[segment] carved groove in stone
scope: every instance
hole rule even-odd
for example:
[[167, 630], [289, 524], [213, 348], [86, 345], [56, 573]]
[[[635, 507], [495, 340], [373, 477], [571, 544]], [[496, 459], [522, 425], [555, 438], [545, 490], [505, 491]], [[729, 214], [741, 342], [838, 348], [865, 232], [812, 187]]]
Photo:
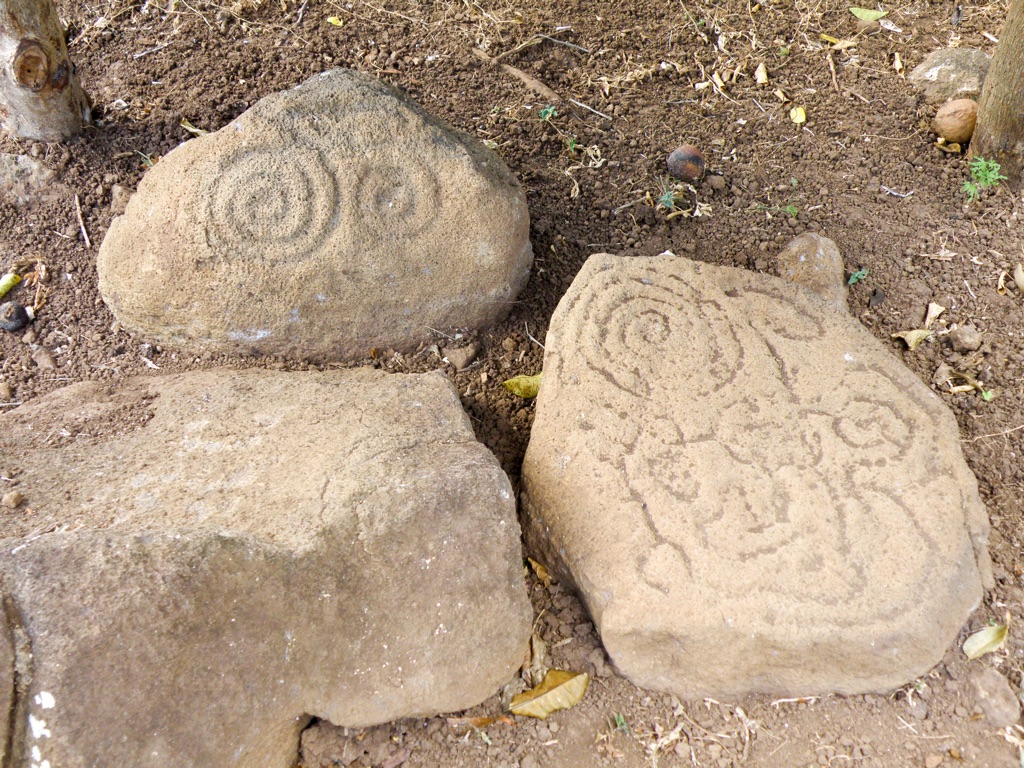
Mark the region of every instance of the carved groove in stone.
[[[780, 294], [748, 286], [718, 292], [685, 276], [636, 266], [628, 276], [613, 270], [592, 273], [564, 316], [553, 377], [574, 377], [590, 393], [600, 392], [596, 410], [626, 415], [610, 446], [595, 438], [590, 459], [601, 476], [621, 475], [634, 502], [635, 524], [649, 529], [650, 550], [636, 554], [648, 586], [663, 591], [657, 572], [687, 572], [692, 578], [686, 597], [709, 601], [718, 593], [735, 594], [741, 583], [751, 609], [763, 610], [783, 596], [791, 611], [803, 604], [841, 626], [852, 616], [882, 625], [898, 617], [876, 608], [870, 589], [889, 580], [892, 560], [885, 550], [890, 540], [918, 543], [903, 563], [903, 580], [924, 584], [934, 576], [934, 563], [949, 554], [940, 551], [926, 521], [892, 487], [876, 483], [877, 474], [912, 477], [907, 493], [922, 483], [959, 498], [959, 487], [931, 456], [931, 446], [915, 442], [914, 435], [930, 433], [936, 404], [923, 401], [871, 355], [838, 357], [824, 370], [816, 347], [836, 329]], [[782, 572], [821, 573], [829, 578], [771, 579], [764, 575]], [[747, 439], [750, 432], [779, 435], [775, 442]], [[876, 531], [876, 536], [850, 537], [851, 529]], [[915, 400], [915, 407], [894, 408], [893, 401]], [[748, 316], [747, 306], [756, 294], [758, 313]], [[808, 504], [808, 488], [815, 488], [816, 501]]]
[[287, 153], [274, 149], [246, 149], [222, 161], [223, 172], [213, 180], [207, 192], [209, 211], [207, 230], [208, 244], [230, 257], [254, 255], [267, 259], [271, 253], [278, 262], [304, 261], [324, 244], [338, 223], [339, 196], [334, 173], [327, 165], [322, 154], [315, 150], [296, 148]]

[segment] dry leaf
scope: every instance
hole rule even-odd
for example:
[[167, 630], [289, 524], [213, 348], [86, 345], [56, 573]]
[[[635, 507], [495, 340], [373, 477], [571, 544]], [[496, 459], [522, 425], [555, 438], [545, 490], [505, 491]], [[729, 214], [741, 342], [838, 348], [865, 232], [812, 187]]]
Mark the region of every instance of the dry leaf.
[[825, 42], [832, 44], [839, 44], [839, 39], [832, 36], [824, 33], [820, 33], [820, 39]]
[[773, 93], [781, 102], [786, 102], [788, 99], [784, 92], [780, 89], [776, 89]]
[[934, 302], [928, 304], [926, 316], [924, 323], [924, 328], [929, 329], [934, 321], [944, 312], [946, 308]]
[[856, 7], [850, 7], [849, 10], [855, 17], [864, 21], [877, 21], [887, 15], [888, 11], [881, 11]]
[[1005, 270], [1000, 272], [997, 281], [997, 293], [1000, 295], [1006, 295], [1007, 291], [1005, 284], [1006, 278], [1009, 277], [1009, 273]]
[[754, 72], [755, 82], [759, 85], [767, 84], [769, 79], [766, 67], [764, 63], [760, 63]]
[[338, 17], [332, 16], [326, 19], [327, 22], [335, 26], [341, 27], [345, 22]]
[[1013, 276], [1014, 281], [1018, 289], [1022, 292], [1024, 292], [1024, 266], [1019, 262], [1014, 269]]
[[546, 664], [547, 646], [535, 631], [531, 636], [530, 645], [530, 659], [523, 671], [522, 676], [527, 685], [534, 687], [540, 685], [546, 676], [548, 671]]
[[800, 125], [806, 122], [806, 113], [803, 107], [796, 106], [791, 109], [789, 114], [791, 119], [795, 124]]
[[527, 559], [538, 580], [547, 588], [551, 585], [552, 579], [548, 570], [545, 566], [532, 558], [527, 557]]
[[447, 718], [447, 724], [449, 724], [449, 728], [466, 729], [472, 728], [476, 730], [486, 727], [495, 723], [505, 723], [505, 725], [515, 725], [515, 721], [503, 714], [501, 717], [493, 718]]
[[554, 712], [574, 706], [580, 702], [589, 684], [589, 675], [585, 673], [575, 673], [562, 670], [550, 670], [540, 685], [528, 691], [519, 694], [513, 697], [510, 708], [512, 714], [544, 719]]
[[963, 645], [963, 650], [968, 659], [972, 660], [999, 650], [1004, 645], [1008, 632], [1008, 624], [1000, 624], [987, 627], [969, 636]]
[[886, 30], [897, 34], [902, 32], [902, 29], [894, 24], [894, 23], [887, 19], [878, 19], [879, 26]]
[[196, 136], [203, 136], [209, 134], [209, 131], [195, 127], [187, 118], [183, 118], [180, 123], [182, 128]]
[[538, 395], [542, 377], [542, 373], [534, 376], [527, 376], [523, 375], [514, 377], [503, 382], [503, 386], [510, 392], [519, 397], [527, 399], [534, 398]]
[[923, 329], [913, 329], [892, 334], [891, 338], [900, 338], [904, 340], [909, 350], [914, 350], [923, 341], [932, 335], [932, 331]]
[[845, 50], [851, 48], [857, 47], [857, 41], [850, 39], [845, 39], [837, 42], [831, 49], [836, 51], [840, 51]]
[[902, 75], [904, 68], [901, 58], [898, 52], [895, 52], [893, 58], [893, 66], [896, 72]]

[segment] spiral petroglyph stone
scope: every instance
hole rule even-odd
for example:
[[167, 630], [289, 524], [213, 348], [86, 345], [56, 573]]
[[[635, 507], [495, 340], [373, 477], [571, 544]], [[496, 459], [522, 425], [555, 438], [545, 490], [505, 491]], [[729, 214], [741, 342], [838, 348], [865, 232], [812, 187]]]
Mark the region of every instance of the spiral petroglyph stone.
[[543, 384], [523, 469], [523, 500], [529, 548], [579, 586], [614, 664], [638, 685], [688, 697], [883, 691], [910, 681], [939, 661], [992, 579], [986, 547], [988, 522], [974, 479], [961, 456], [956, 423], [944, 405], [857, 322], [814, 293], [776, 278], [672, 257], [631, 258], [591, 256], [554, 314], [546, 343]]
[[532, 259], [525, 194], [499, 157], [470, 137], [443, 124], [394, 88], [357, 72], [332, 69], [294, 89], [265, 98], [220, 131], [179, 145], [147, 173], [123, 216], [114, 220], [101, 248], [98, 263], [101, 294], [123, 325], [152, 340], [175, 346], [227, 352], [254, 352], [317, 360], [362, 358], [374, 348], [410, 350], [431, 336], [431, 329], [482, 328], [505, 317], [528, 278]]

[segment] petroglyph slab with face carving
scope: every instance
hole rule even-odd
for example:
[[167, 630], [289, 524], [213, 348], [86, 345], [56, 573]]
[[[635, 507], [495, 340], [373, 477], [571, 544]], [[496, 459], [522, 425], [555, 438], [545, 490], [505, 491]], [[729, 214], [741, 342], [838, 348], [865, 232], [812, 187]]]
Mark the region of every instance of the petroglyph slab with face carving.
[[940, 660], [991, 579], [987, 550], [988, 518], [960, 450], [956, 423], [947, 408], [861, 325], [805, 289], [763, 275], [671, 257], [631, 258], [591, 256], [555, 312], [547, 339], [544, 376], [523, 474], [527, 537], [533, 552], [579, 586], [614, 664], [638, 685], [691, 697], [762, 693], [791, 695], [888, 690], [914, 679]]
[[527, 279], [532, 260], [525, 195], [498, 155], [428, 114], [400, 92], [368, 76], [348, 70], [334, 70], [317, 76], [295, 89], [269, 96], [218, 132], [182, 144], [148, 172], [123, 216], [114, 221], [101, 248], [98, 265], [102, 296], [123, 324], [158, 342], [230, 352], [249, 351], [313, 359], [360, 358], [373, 348], [407, 350], [431, 336], [430, 329], [481, 328], [505, 317]]

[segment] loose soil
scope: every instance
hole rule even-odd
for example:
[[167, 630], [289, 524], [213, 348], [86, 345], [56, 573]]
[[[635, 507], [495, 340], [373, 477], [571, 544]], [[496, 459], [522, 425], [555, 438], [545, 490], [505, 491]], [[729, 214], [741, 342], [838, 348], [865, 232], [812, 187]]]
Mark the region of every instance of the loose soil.
[[[305, 369], [307, 364], [260, 358], [236, 359], [164, 349], [122, 331], [97, 294], [96, 251], [112, 219], [113, 186], [135, 188], [150, 163], [192, 137], [181, 122], [215, 131], [262, 97], [331, 67], [352, 67], [385, 78], [454, 125], [493, 145], [523, 182], [530, 206], [536, 262], [532, 278], [507, 322], [475, 338], [452, 331], [415, 355], [369, 354], [363, 364], [395, 371], [445, 370], [459, 388], [479, 436], [517, 482], [534, 406], [505, 392], [501, 380], [541, 370], [547, 319], [587, 256], [598, 251], [647, 256], [665, 252], [772, 274], [780, 247], [801, 231], [818, 231], [838, 241], [849, 272], [867, 270], [851, 288], [850, 311], [941, 396], [958, 418], [965, 453], [989, 508], [997, 583], [940, 665], [904, 689], [884, 695], [789, 700], [689, 701], [638, 689], [609, 670], [583, 607], [564, 585], [530, 581], [539, 634], [549, 646], [550, 665], [593, 673], [594, 680], [582, 704], [542, 722], [516, 718], [475, 730], [437, 717], [353, 732], [317, 722], [306, 732], [301, 760], [307, 768], [323, 766], [807, 766], [1018, 766], [1017, 750], [980, 714], [969, 673], [981, 665], [995, 666], [1020, 690], [1024, 641], [1013, 628], [1003, 651], [969, 663], [958, 649], [966, 634], [1006, 615], [1020, 621], [1024, 569], [1016, 555], [1023, 534], [1024, 299], [1014, 286], [999, 294], [998, 275], [1024, 259], [1024, 201], [1002, 186], [965, 205], [966, 159], [937, 149], [927, 127], [934, 109], [922, 103], [903, 78], [930, 50], [951, 46], [994, 48], [1006, 5], [965, 6], [958, 26], [951, 25], [949, 4], [895, 1], [887, 18], [901, 31], [859, 30], [845, 3], [809, 2], [542, 0], [356, 0], [343, 4], [266, 0], [223, 7], [204, 2], [110, 0], [92, 5], [60, 3], [75, 62], [94, 101], [98, 125], [64, 146], [0, 139], [0, 150], [39, 157], [79, 199], [91, 247], [84, 240], [71, 196], [24, 211], [0, 202], [0, 260], [39, 257], [49, 267], [45, 305], [27, 333], [0, 333], [0, 408], [13, 407], [69, 383], [224, 366]], [[684, 213], [699, 199], [703, 216], [674, 215], [652, 204], [666, 191], [665, 156], [684, 141], [704, 150], [710, 174], [676, 203]], [[911, 352], [890, 334], [920, 327], [929, 301], [946, 307], [932, 339]], [[992, 398], [932, 380], [942, 363], [977, 378]], [[444, 348], [479, 343], [477, 362], [460, 372], [442, 358]], [[947, 331], [969, 323], [983, 333], [981, 349], [956, 351]], [[508, 64], [573, 102], [541, 96], [513, 72], [484, 62], [477, 49]], [[0, 456], [0, 490], [16, 481], [18, 456]], [[33, 530], [23, 511], [6, 512], [5, 532]], [[466, 716], [501, 716], [499, 692]], [[821, 35], [857, 40], [854, 47], [831, 51]], [[754, 82], [759, 63], [767, 66], [768, 85]], [[790, 120], [796, 105], [807, 112], [804, 126]], [[20, 286], [12, 296], [25, 302], [30, 290]]]

